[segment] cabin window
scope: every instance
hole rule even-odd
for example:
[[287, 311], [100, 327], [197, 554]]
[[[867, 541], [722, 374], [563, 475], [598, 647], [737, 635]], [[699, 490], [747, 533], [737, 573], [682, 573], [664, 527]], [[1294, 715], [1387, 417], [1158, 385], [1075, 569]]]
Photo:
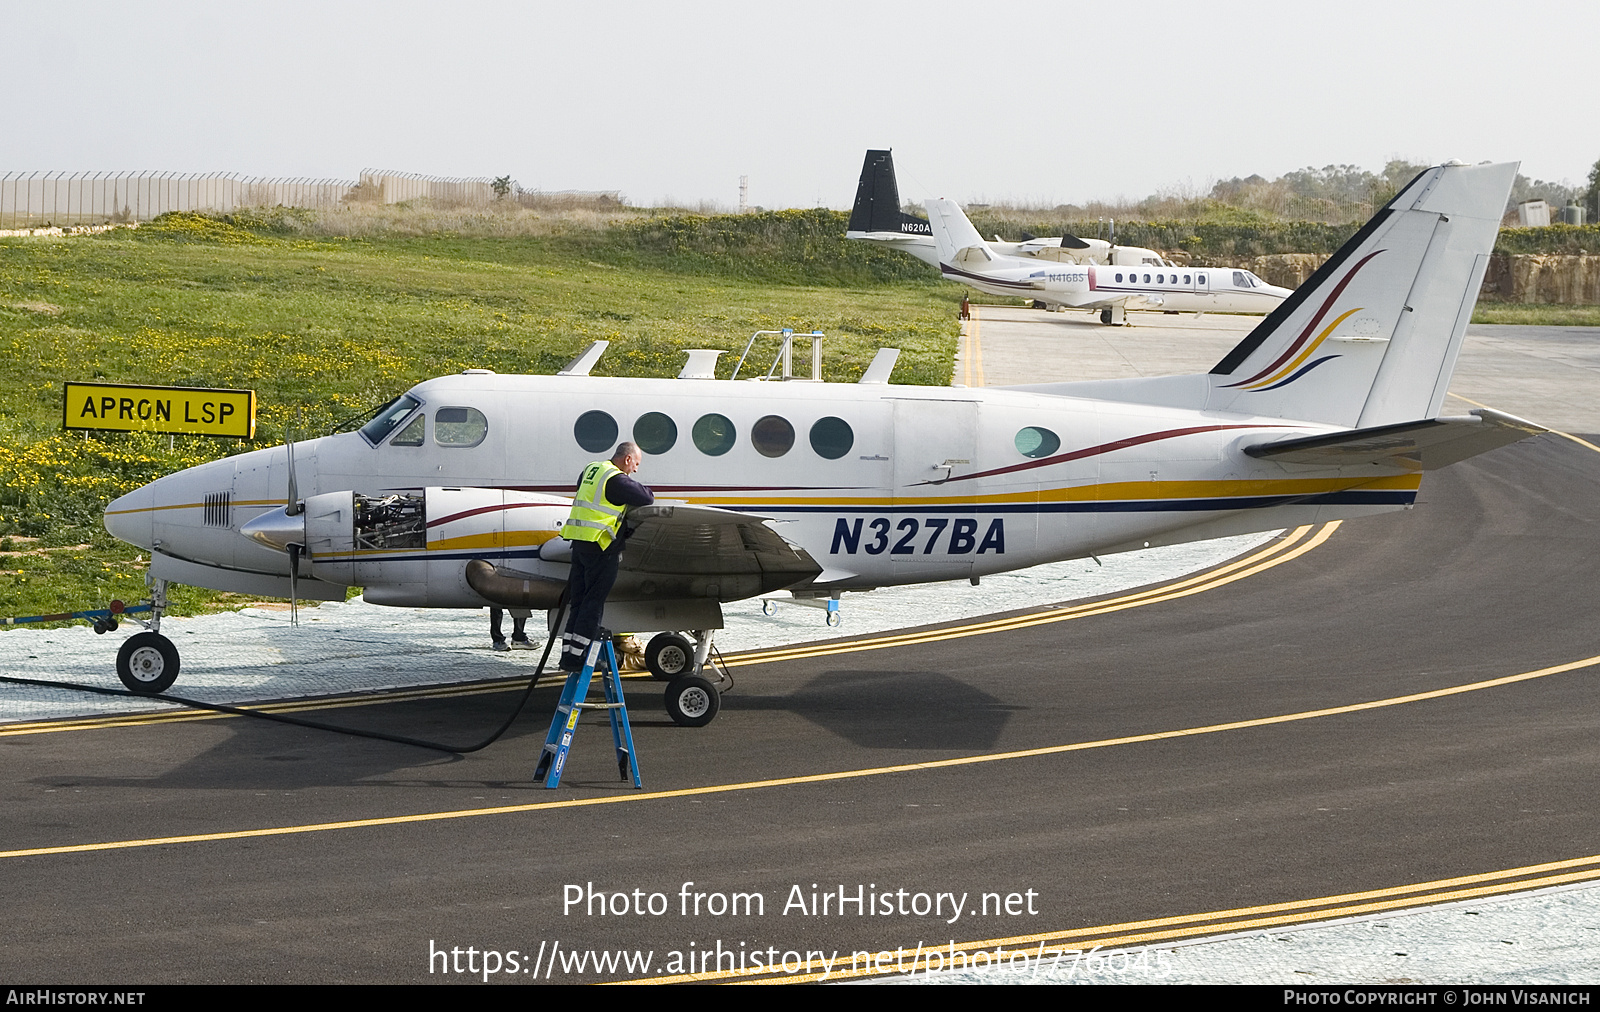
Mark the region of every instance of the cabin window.
[[1115, 278], [1116, 282], [1120, 283], [1124, 281], [1122, 273], [1116, 273]]
[[761, 418], [751, 428], [751, 443], [762, 456], [777, 458], [784, 455], [792, 448], [796, 433], [790, 422], [780, 416], [770, 415]]
[[638, 419], [634, 425], [633, 438], [643, 452], [652, 455], [665, 453], [674, 446], [678, 435], [675, 422], [666, 414], [659, 412], [649, 412]]
[[1183, 275], [1183, 284], [1187, 285], [1191, 283], [1191, 275]]
[[391, 440], [390, 446], [420, 447], [424, 444], [426, 414], [418, 414], [404, 429]]
[[434, 415], [434, 437], [437, 445], [448, 447], [470, 447], [478, 445], [485, 439], [488, 427], [486, 417], [477, 408], [453, 406], [439, 408]]
[[1060, 448], [1061, 442], [1059, 436], [1052, 431], [1041, 427], [1030, 426], [1022, 429], [1017, 433], [1014, 441], [1016, 448], [1022, 455], [1032, 458], [1042, 458], [1052, 455]]
[[1156, 277], [1156, 283], [1161, 284], [1165, 284], [1165, 278], [1163, 274], [1158, 274]]
[[820, 456], [827, 459], [837, 459], [846, 455], [853, 446], [853, 432], [850, 425], [842, 419], [830, 416], [818, 420], [810, 429], [809, 438], [814, 451]]
[[409, 394], [402, 394], [377, 411], [373, 419], [361, 427], [360, 431], [370, 444], [376, 446], [390, 433], [414, 410], [421, 405], [422, 401]]
[[736, 430], [730, 419], [719, 414], [707, 414], [698, 419], [692, 428], [691, 436], [696, 448], [707, 455], [718, 456], [728, 452], [736, 443]]
[[611, 450], [617, 442], [618, 428], [616, 421], [607, 412], [595, 410], [580, 415], [574, 426], [574, 436], [580, 447], [592, 454]]
[[1151, 276], [1148, 274], [1144, 274], [1144, 283], [1147, 284], [1151, 283]]

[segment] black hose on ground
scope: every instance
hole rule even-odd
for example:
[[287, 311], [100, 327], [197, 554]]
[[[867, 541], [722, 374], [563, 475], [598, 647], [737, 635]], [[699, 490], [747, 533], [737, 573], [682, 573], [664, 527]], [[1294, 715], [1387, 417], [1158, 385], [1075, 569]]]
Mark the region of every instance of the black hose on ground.
[[[469, 746], [454, 746], [409, 737], [330, 724], [258, 710], [196, 700], [163, 693], [141, 694], [126, 690], [56, 681], [0, 676], [0, 682], [75, 690], [110, 696], [160, 700], [198, 709], [256, 718], [292, 725], [403, 744], [452, 754], [465, 755], [484, 749], [503, 735], [520, 714], [543, 672], [553, 645], [560, 638], [553, 633], [549, 636], [537, 667], [516, 706], [501, 726], [483, 741]], [[566, 610], [564, 606], [554, 628], [564, 627]]]

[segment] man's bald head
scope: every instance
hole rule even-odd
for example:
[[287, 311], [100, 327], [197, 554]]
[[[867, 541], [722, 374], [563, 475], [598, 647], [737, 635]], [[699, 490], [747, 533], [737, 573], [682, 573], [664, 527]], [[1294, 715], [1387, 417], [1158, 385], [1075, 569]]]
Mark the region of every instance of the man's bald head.
[[625, 441], [619, 444], [612, 459], [612, 463], [624, 473], [630, 475], [636, 472], [642, 462], [642, 452], [636, 443], [629, 441]]

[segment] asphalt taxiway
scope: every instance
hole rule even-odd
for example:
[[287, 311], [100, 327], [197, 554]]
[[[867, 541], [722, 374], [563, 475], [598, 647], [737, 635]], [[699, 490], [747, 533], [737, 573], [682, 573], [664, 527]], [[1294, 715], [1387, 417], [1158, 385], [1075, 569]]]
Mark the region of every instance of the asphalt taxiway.
[[[646, 791], [618, 782], [603, 724], [585, 724], [560, 791], [528, 781], [555, 689], [539, 690], [528, 715], [494, 748], [462, 759], [236, 718], [132, 723], [0, 738], [5, 969], [30, 982], [462, 982], [476, 980], [754, 979], [754, 962], [834, 953], [783, 979], [889, 976], [948, 944], [952, 953], [1142, 944], [1600, 878], [1600, 822], [1591, 805], [1600, 765], [1595, 679], [1600, 673], [1600, 621], [1591, 578], [1600, 549], [1600, 450], [1552, 434], [1429, 474], [1416, 509], [1334, 527], [1298, 529], [1208, 572], [1103, 600], [736, 657], [737, 688], [708, 729], [672, 727], [651, 684], [628, 684]], [[321, 716], [430, 738], [469, 738], [503, 714], [509, 692], [374, 701]], [[591, 952], [628, 953], [635, 964], [594, 972]], [[887, 953], [868, 974], [853, 953]]]

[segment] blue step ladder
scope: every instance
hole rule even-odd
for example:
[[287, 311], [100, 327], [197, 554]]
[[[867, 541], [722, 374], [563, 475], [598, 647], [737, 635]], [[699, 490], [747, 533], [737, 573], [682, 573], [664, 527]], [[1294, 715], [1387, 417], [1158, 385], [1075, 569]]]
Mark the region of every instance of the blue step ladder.
[[[535, 780], [544, 779], [546, 788], [553, 789], [558, 786], [574, 738], [579, 717], [584, 709], [605, 709], [609, 717], [621, 780], [626, 781], [631, 776], [635, 788], [642, 788], [642, 784], [624, 698], [621, 688], [616, 657], [609, 632], [601, 630], [594, 638], [585, 656], [583, 669], [568, 675], [554, 714], [534, 776]], [[601, 677], [605, 701], [588, 701], [588, 696], [597, 668]]]

